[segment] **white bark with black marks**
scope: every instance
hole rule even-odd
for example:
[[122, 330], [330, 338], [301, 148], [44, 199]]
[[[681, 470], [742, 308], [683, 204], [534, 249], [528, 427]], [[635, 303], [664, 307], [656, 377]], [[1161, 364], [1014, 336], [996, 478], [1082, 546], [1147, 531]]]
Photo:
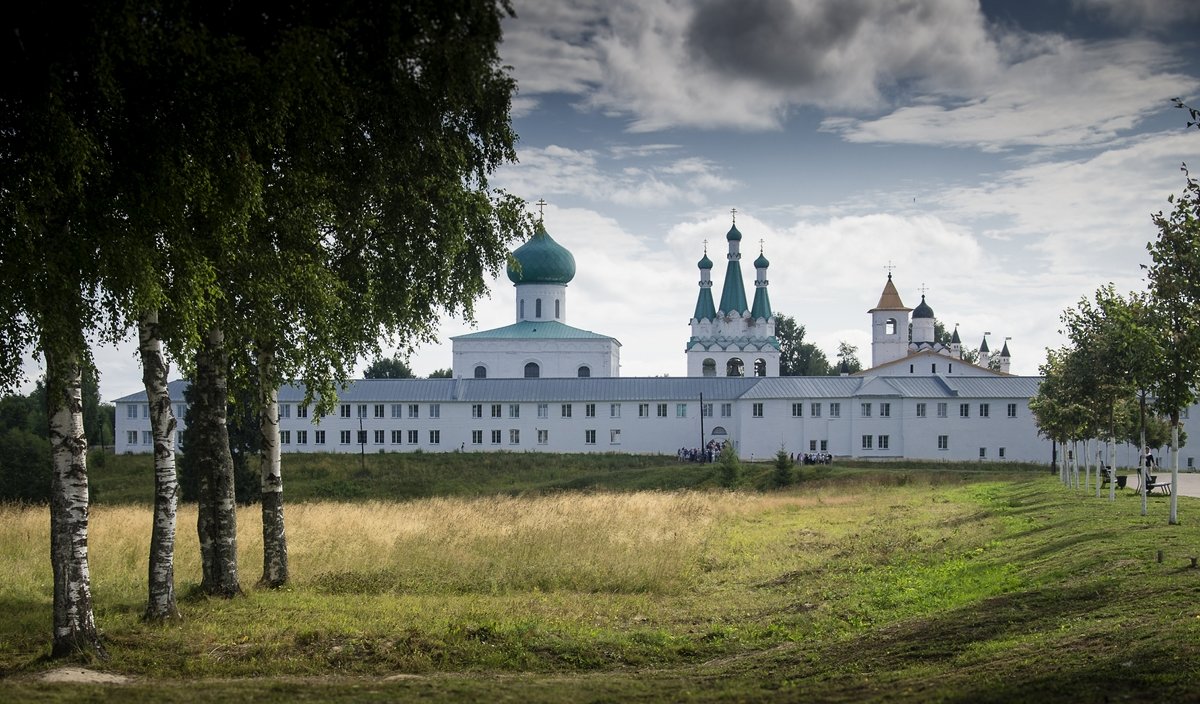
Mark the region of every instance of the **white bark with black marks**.
[[158, 325], [158, 311], [148, 311], [139, 320], [139, 349], [143, 370], [143, 381], [148, 401], [154, 448], [155, 482], [155, 498], [149, 562], [148, 589], [148, 602], [144, 617], [148, 621], [163, 621], [180, 618], [176, 602], [173, 564], [177, 517], [178, 484], [176, 468], [175, 435], [177, 420], [174, 415], [168, 384], [169, 366], [164, 355]]
[[233, 463], [230, 451], [227, 423], [228, 384], [227, 379], [228, 362], [222, 329], [214, 327], [208, 331], [196, 356], [195, 392], [192, 401], [191, 417], [194, 428], [188, 451], [196, 456], [195, 466], [199, 477], [198, 518], [197, 523], [202, 565], [201, 591], [212, 596], [232, 597], [242, 593], [238, 578], [236, 520], [236, 502]]
[[1179, 470], [1179, 423], [1177, 413], [1172, 416], [1171, 437], [1171, 488], [1169, 518], [1169, 525], [1178, 525], [1177, 505]]
[[54, 590], [53, 605], [53, 634], [52, 657], [59, 657], [79, 652], [105, 654], [95, 622], [91, 595], [88, 553], [89, 496], [86, 460], [87, 444], [83, 423], [80, 363], [76, 356], [60, 357], [46, 350], [48, 428], [52, 454], [51, 535], [51, 558]]
[[288, 582], [288, 565], [282, 489], [278, 391], [273, 379], [273, 369], [274, 357], [270, 352], [260, 351], [258, 355], [260, 410], [259, 420], [260, 440], [261, 507], [263, 531], [263, 572], [259, 585], [271, 588], [281, 587]]

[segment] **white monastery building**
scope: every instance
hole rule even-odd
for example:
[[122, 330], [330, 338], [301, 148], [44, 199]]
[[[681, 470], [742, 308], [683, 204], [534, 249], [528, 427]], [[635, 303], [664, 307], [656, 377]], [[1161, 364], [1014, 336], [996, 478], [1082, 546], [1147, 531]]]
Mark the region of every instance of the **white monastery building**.
[[[711, 259], [705, 254], [699, 262], [699, 292], [686, 345], [688, 377], [620, 378], [620, 344], [615, 338], [567, 325], [567, 288], [576, 271], [574, 256], [551, 238], [540, 221], [534, 236], [513, 253], [518, 265], [507, 270], [515, 291], [515, 322], [509, 326], [453, 337], [453, 379], [369, 379], [353, 381], [340, 393], [335, 413], [319, 419], [304, 402], [304, 389], [289, 385], [279, 391], [281, 445], [284, 452], [536, 451], [675, 454], [680, 448], [698, 448], [713, 440], [732, 443], [743, 459], [768, 458], [782, 448], [790, 453], [827, 452], [836, 457], [1051, 462], [1051, 443], [1040, 437], [1028, 405], [1042, 378], [1010, 375], [1007, 342], [993, 368], [985, 333], [976, 365], [965, 361], [957, 328], [947, 344], [935, 340], [933, 311], [923, 296], [916, 309], [905, 307], [889, 272], [877, 304], [869, 310], [872, 334], [871, 368], [850, 376], [780, 377], [780, 348], [768, 295], [768, 261], [761, 251], [755, 262], [754, 297], [748, 306], [740, 265], [742, 236], [735, 224], [727, 234], [726, 270], [718, 306], [714, 302]], [[117, 452], [152, 452], [147, 402], [143, 393], [116, 399]], [[180, 429], [183, 425], [185, 381], [169, 384]]]

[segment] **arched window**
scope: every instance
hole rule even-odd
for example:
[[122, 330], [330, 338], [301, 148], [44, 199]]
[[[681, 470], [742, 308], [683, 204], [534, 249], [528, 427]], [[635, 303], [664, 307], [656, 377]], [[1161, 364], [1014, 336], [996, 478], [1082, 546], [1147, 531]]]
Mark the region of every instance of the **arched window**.
[[524, 368], [524, 378], [540, 378], [540, 366], [535, 362], [528, 362]]
[[714, 359], [710, 358], [705, 358], [702, 363], [702, 376], [707, 377], [716, 377], [716, 363]]
[[741, 359], [736, 357], [730, 359], [727, 363], [726, 376], [731, 377], [740, 377], [744, 376], [744, 364]]
[[542, 315], [542, 301], [540, 298], [535, 300], [535, 318], [541, 319]]
[[474, 378], [481, 379], [487, 378], [487, 370], [485, 366], [481, 365], [477, 365], [474, 369]]
[[519, 304], [519, 318], [523, 320], [525, 317], [525, 303], [524, 299], [520, 299]]
[[725, 428], [721, 426], [718, 426], [713, 428], [711, 435], [716, 436], [726, 436], [727, 432]]
[[590, 378], [590, 368], [586, 365], [581, 365], [577, 371], [577, 377], [582, 378]]
[[897, 321], [893, 318], [889, 318], [885, 323], [885, 334], [890, 336], [896, 334]]
[[767, 374], [767, 367], [765, 359], [761, 358], [754, 361], [754, 374], [758, 377], [765, 377]]
[[555, 299], [555, 319], [561, 319], [561, 302], [559, 299]]

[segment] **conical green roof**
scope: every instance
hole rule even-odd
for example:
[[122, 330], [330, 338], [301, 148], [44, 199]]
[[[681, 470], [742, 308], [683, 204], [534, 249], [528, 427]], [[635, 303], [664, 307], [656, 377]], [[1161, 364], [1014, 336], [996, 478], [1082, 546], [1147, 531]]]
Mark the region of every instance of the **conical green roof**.
[[572, 280], [576, 272], [575, 258], [568, 250], [557, 243], [546, 231], [543, 224], [539, 221], [536, 232], [528, 241], [513, 252], [513, 256], [520, 264], [520, 271], [516, 270], [510, 263], [507, 269], [508, 278], [515, 284], [533, 284], [537, 283], [566, 284]]

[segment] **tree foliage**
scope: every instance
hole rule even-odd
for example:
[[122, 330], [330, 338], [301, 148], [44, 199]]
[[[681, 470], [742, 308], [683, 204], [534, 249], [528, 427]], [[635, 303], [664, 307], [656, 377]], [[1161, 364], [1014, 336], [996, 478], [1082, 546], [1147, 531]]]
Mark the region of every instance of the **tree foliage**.
[[415, 374], [404, 360], [398, 356], [392, 357], [380, 357], [375, 359], [364, 372], [364, 378], [371, 379], [395, 379], [416, 378]]
[[814, 344], [805, 342], [806, 327], [798, 324], [793, 317], [780, 313], [776, 313], [776, 336], [780, 345], [780, 376], [822, 376], [830, 373], [830, 365], [824, 353]]

